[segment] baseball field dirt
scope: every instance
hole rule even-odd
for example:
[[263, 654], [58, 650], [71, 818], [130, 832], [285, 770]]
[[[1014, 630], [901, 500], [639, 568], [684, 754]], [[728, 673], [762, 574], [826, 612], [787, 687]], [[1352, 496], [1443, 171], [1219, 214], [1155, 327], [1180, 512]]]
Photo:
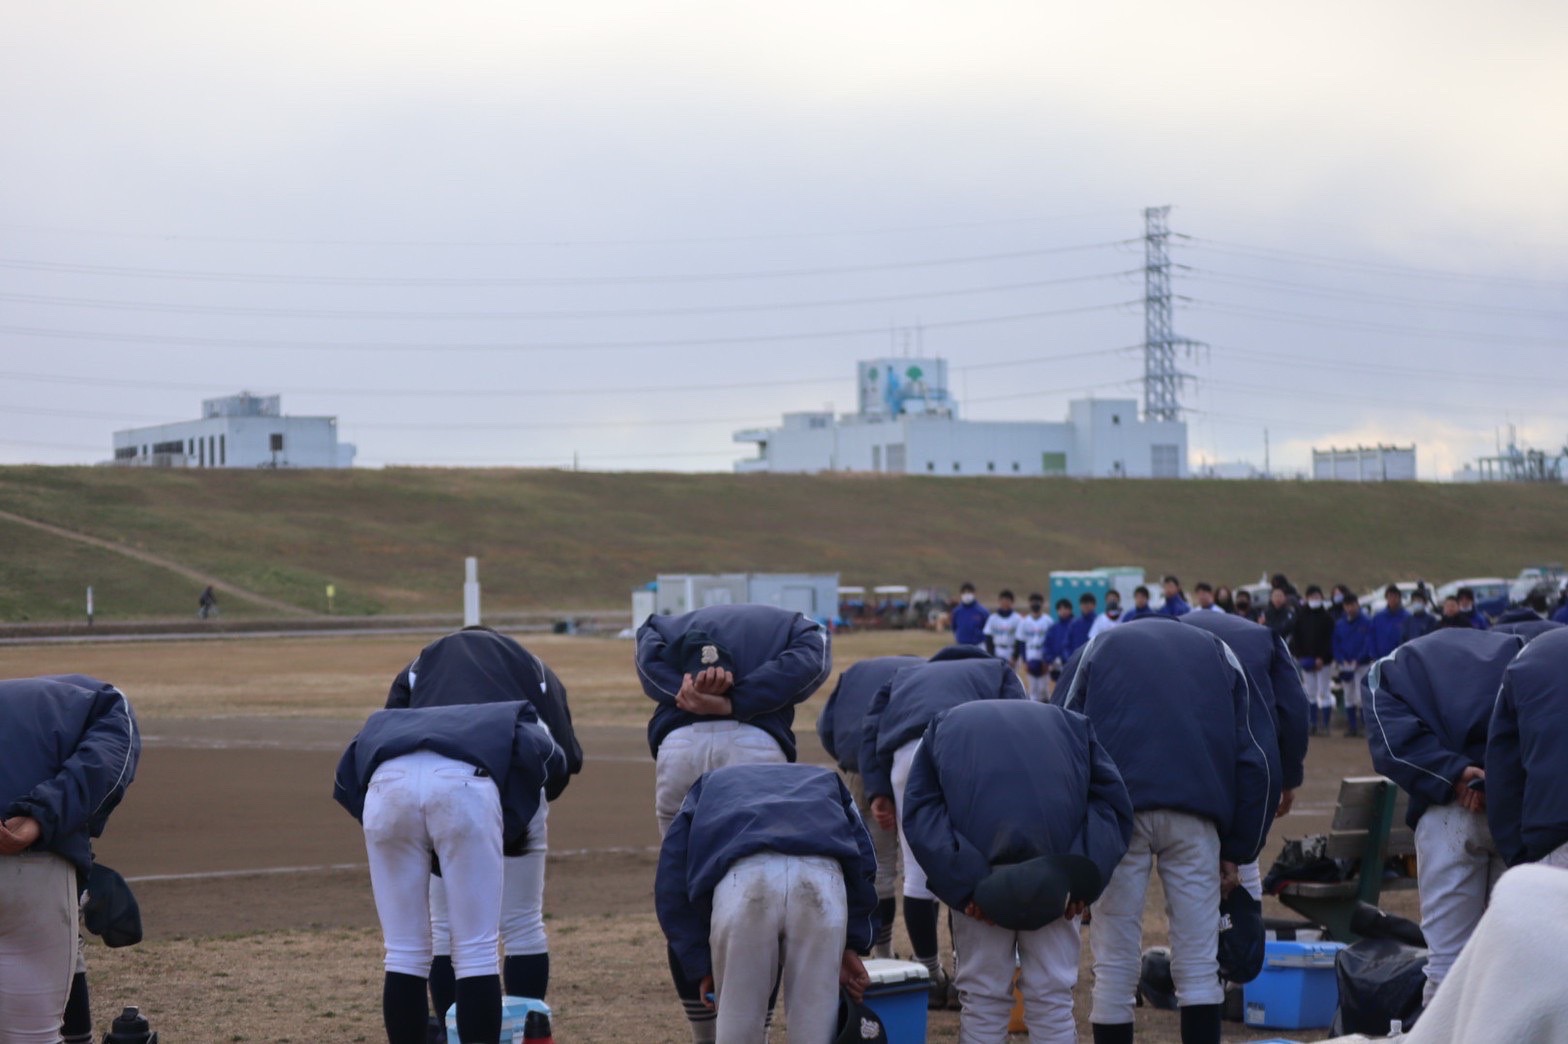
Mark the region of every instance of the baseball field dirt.
[[[359, 828], [330, 798], [332, 771], [342, 747], [370, 711], [380, 706], [392, 676], [418, 651], [419, 640], [331, 637], [121, 646], [0, 647], [0, 678], [71, 670], [99, 675], [125, 688], [138, 709], [146, 746], [138, 778], [98, 847], [99, 858], [131, 878], [142, 905], [148, 939], [136, 947], [112, 952], [90, 938], [88, 958], [99, 1034], [121, 1004], [139, 1003], [168, 1042], [327, 1042], [380, 1040], [380, 945]], [[652, 815], [652, 767], [643, 732], [649, 704], [635, 687], [629, 641], [555, 637], [528, 640], [567, 682], [588, 765], [551, 810], [547, 898], [557, 1039], [563, 1042], [627, 1041], [680, 1043], [690, 1038], [671, 992], [651, 896], [657, 834]], [[1371, 771], [1365, 742], [1333, 736], [1315, 742], [1295, 812], [1277, 824], [1264, 858], [1272, 858], [1283, 838], [1326, 830], [1341, 777]], [[839, 636], [835, 642], [836, 670], [866, 656], [935, 650], [941, 638], [921, 632]], [[811, 726], [830, 686], [801, 707], [796, 720], [803, 760], [826, 762]], [[1139, 1011], [1140, 1041], [1176, 1041], [1175, 1013]], [[1146, 946], [1164, 940], [1165, 917], [1156, 887], [1146, 915]], [[935, 1013], [929, 1040], [956, 1040], [956, 1015]], [[1076, 1010], [1087, 1034], [1088, 947]], [[1228, 1040], [1270, 1036], [1231, 1025]], [[1400, 892], [1395, 911], [1413, 914], [1413, 896]]]

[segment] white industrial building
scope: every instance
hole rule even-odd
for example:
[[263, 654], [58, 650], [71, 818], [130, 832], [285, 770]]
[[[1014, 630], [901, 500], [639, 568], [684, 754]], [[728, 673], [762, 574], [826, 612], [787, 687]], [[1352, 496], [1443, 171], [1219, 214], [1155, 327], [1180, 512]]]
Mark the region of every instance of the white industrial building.
[[737, 472], [808, 473], [834, 471], [902, 474], [1160, 478], [1178, 478], [1187, 476], [1187, 432], [1185, 422], [1141, 420], [1137, 401], [1130, 399], [1088, 399], [1071, 401], [1065, 422], [960, 420], [957, 403], [948, 391], [946, 361], [939, 358], [881, 358], [858, 363], [858, 410], [851, 414], [815, 411], [784, 414], [780, 427], [735, 432], [736, 442], [757, 444], [757, 457], [736, 462]]
[[1404, 447], [1390, 445], [1362, 446], [1343, 448], [1313, 449], [1313, 479], [1323, 481], [1374, 482], [1389, 481], [1417, 481], [1416, 448], [1414, 444]]
[[203, 400], [201, 419], [123, 430], [113, 433], [114, 465], [216, 468], [344, 468], [352, 466], [356, 447], [339, 441], [336, 417], [283, 416], [279, 397], [242, 392], [238, 395]]
[[822, 620], [830, 620], [836, 615], [839, 574], [660, 574], [653, 585], [633, 592], [632, 603], [634, 627], [651, 615], [677, 615], [714, 605], [747, 604], [771, 605]]

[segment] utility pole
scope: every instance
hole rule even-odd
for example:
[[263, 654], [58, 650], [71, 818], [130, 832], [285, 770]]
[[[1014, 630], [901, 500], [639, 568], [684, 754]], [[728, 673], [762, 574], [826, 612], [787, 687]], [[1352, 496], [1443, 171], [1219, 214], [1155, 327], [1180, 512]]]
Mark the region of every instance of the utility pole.
[[1180, 421], [1179, 391], [1183, 380], [1188, 376], [1176, 367], [1176, 352], [1179, 347], [1191, 353], [1200, 343], [1177, 337], [1174, 332], [1170, 263], [1168, 248], [1169, 231], [1168, 224], [1169, 206], [1145, 208], [1145, 329], [1144, 415], [1147, 421]]
[[1269, 431], [1266, 427], [1263, 432], [1264, 450], [1264, 466], [1263, 470], [1265, 479], [1271, 477], [1270, 456], [1270, 444]]

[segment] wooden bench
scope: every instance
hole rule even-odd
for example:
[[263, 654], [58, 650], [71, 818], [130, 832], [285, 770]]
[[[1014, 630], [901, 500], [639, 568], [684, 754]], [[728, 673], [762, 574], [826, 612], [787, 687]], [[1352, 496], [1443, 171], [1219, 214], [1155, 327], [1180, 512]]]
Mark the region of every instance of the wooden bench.
[[1350, 929], [1351, 919], [1360, 902], [1376, 906], [1383, 891], [1416, 889], [1416, 879], [1408, 877], [1385, 879], [1384, 869], [1390, 857], [1415, 856], [1413, 831], [1404, 824], [1409, 798], [1389, 779], [1379, 776], [1345, 778], [1342, 783], [1325, 853], [1329, 858], [1359, 861], [1356, 874], [1346, 881], [1329, 883], [1307, 882], [1287, 884], [1278, 895], [1284, 905], [1323, 927], [1332, 940], [1349, 944], [1360, 937]]

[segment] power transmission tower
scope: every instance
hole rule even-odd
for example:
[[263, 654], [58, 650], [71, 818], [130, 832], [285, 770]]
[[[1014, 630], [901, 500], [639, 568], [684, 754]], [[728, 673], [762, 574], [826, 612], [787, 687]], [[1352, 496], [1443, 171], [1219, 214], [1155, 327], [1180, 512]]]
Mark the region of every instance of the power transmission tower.
[[1176, 421], [1180, 419], [1179, 391], [1187, 376], [1176, 367], [1177, 348], [1191, 351], [1201, 346], [1198, 342], [1176, 337], [1173, 326], [1168, 218], [1170, 206], [1145, 208], [1145, 248], [1146, 258], [1144, 415], [1147, 421]]

